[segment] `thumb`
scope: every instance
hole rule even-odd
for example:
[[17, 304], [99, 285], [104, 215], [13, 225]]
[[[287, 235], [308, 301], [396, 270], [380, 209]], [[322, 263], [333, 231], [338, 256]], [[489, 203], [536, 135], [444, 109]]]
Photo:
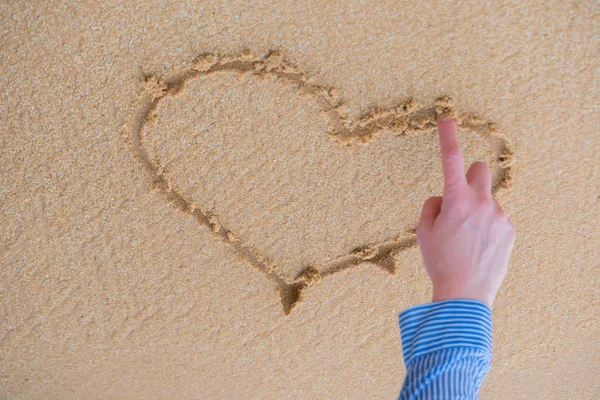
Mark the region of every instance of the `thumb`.
[[426, 200], [423, 206], [419, 223], [419, 227], [427, 229], [431, 227], [435, 221], [441, 210], [442, 202], [442, 197], [434, 196]]

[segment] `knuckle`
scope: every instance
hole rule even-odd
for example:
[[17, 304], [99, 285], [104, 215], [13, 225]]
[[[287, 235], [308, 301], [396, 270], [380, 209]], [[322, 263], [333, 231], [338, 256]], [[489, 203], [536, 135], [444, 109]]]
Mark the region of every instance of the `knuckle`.
[[445, 149], [444, 154], [447, 159], [454, 160], [461, 159], [462, 157], [462, 152], [460, 147], [452, 145], [453, 146], [447, 146]]
[[454, 196], [460, 196], [462, 191], [462, 185], [459, 184], [459, 180], [458, 177], [453, 176], [449, 176], [446, 180], [445, 185], [445, 191], [449, 193], [452, 192]]
[[[455, 202], [459, 203], [470, 202], [470, 194], [467, 186], [463, 185], [457, 181], [447, 183], [447, 187], [451, 190], [451, 195], [448, 196]], [[443, 197], [446, 198], [446, 196]]]
[[471, 198], [472, 198], [471, 202], [471, 208], [477, 212], [482, 214], [491, 215], [489, 214], [495, 215], [495, 206], [493, 200], [488, 196], [483, 196], [477, 192], [473, 192]]
[[456, 216], [463, 217], [464, 217], [470, 214], [473, 210], [472, 204], [470, 202], [464, 201], [462, 202], [457, 202], [454, 208], [453, 207], [453, 212]]
[[495, 210], [495, 204], [493, 199], [489, 196], [485, 195], [486, 196], [479, 196], [477, 201], [478, 207], [491, 210]]
[[495, 211], [496, 215], [497, 215], [500, 217], [504, 217], [508, 218], [505, 212], [499, 203], [495, 200], [493, 200]]
[[451, 193], [453, 195], [444, 198], [448, 207], [449, 213], [455, 217], [465, 217], [474, 211], [479, 212], [479, 207], [477, 203], [470, 194], [470, 192], [460, 189]]

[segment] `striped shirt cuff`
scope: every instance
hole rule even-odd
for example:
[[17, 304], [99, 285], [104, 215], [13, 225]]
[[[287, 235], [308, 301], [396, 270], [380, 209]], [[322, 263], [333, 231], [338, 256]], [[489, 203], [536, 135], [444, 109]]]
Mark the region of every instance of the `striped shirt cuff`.
[[486, 304], [479, 301], [467, 299], [452, 299], [419, 305], [405, 310], [399, 316], [404, 364], [409, 365], [415, 358], [434, 352], [449, 348], [467, 347], [476, 349], [480, 349], [489, 354], [490, 360], [492, 356], [492, 327], [491, 308]]

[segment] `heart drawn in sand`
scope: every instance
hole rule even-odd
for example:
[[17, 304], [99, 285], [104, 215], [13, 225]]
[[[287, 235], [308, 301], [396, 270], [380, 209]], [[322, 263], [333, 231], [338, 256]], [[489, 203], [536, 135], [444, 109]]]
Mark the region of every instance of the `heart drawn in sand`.
[[449, 98], [438, 99], [433, 107], [424, 107], [410, 99], [393, 107], [375, 108], [356, 120], [350, 120], [346, 113], [343, 99], [338, 96], [335, 90], [317, 84], [306, 74], [286, 61], [279, 52], [273, 52], [262, 58], [256, 57], [248, 51], [238, 55], [222, 57], [211, 55], [200, 56], [188, 65], [161, 76], [152, 76], [145, 78], [141, 93], [134, 105], [130, 123], [126, 127], [125, 133], [129, 146], [151, 181], [152, 187], [162, 194], [165, 200], [177, 209], [193, 218], [201, 225], [208, 227], [215, 237], [230, 245], [233, 251], [253, 266], [275, 285], [280, 294], [284, 313], [288, 315], [302, 297], [302, 289], [338, 272], [366, 262], [373, 264], [392, 274], [396, 272], [396, 261], [400, 252], [417, 245], [413, 227], [391, 234], [387, 239], [374, 243], [366, 243], [321, 265], [313, 265], [302, 269], [293, 277], [285, 276], [266, 256], [247, 244], [234, 233], [235, 227], [224, 226], [218, 217], [211, 212], [200, 208], [189, 198], [172, 178], [156, 155], [149, 152], [144, 137], [144, 127], [153, 119], [160, 102], [183, 91], [187, 82], [215, 73], [235, 73], [260, 77], [270, 76], [282, 84], [294, 86], [302, 97], [311, 97], [329, 123], [329, 131], [323, 133], [324, 140], [329, 137], [341, 146], [346, 145], [366, 146], [378, 138], [378, 132], [387, 131], [397, 137], [430, 132], [435, 129], [436, 119], [440, 114], [449, 115], [458, 120], [461, 131], [475, 134], [489, 144], [490, 163], [493, 179], [493, 193], [512, 184], [510, 172], [512, 155], [507, 142], [493, 124], [476, 117], [457, 113]]

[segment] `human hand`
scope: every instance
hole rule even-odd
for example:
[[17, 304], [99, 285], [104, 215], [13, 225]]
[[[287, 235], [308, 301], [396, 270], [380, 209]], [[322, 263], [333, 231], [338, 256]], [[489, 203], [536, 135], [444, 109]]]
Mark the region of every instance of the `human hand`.
[[472, 165], [465, 176], [463, 154], [458, 140], [456, 120], [450, 119], [437, 121], [445, 185], [442, 197], [431, 197], [425, 202], [417, 229], [417, 238], [425, 267], [433, 286], [433, 302], [455, 298], [464, 298], [482, 301], [491, 306], [501, 283], [506, 273], [510, 254], [515, 240], [515, 228], [491, 193], [492, 178], [488, 165], [482, 162], [477, 162]]

